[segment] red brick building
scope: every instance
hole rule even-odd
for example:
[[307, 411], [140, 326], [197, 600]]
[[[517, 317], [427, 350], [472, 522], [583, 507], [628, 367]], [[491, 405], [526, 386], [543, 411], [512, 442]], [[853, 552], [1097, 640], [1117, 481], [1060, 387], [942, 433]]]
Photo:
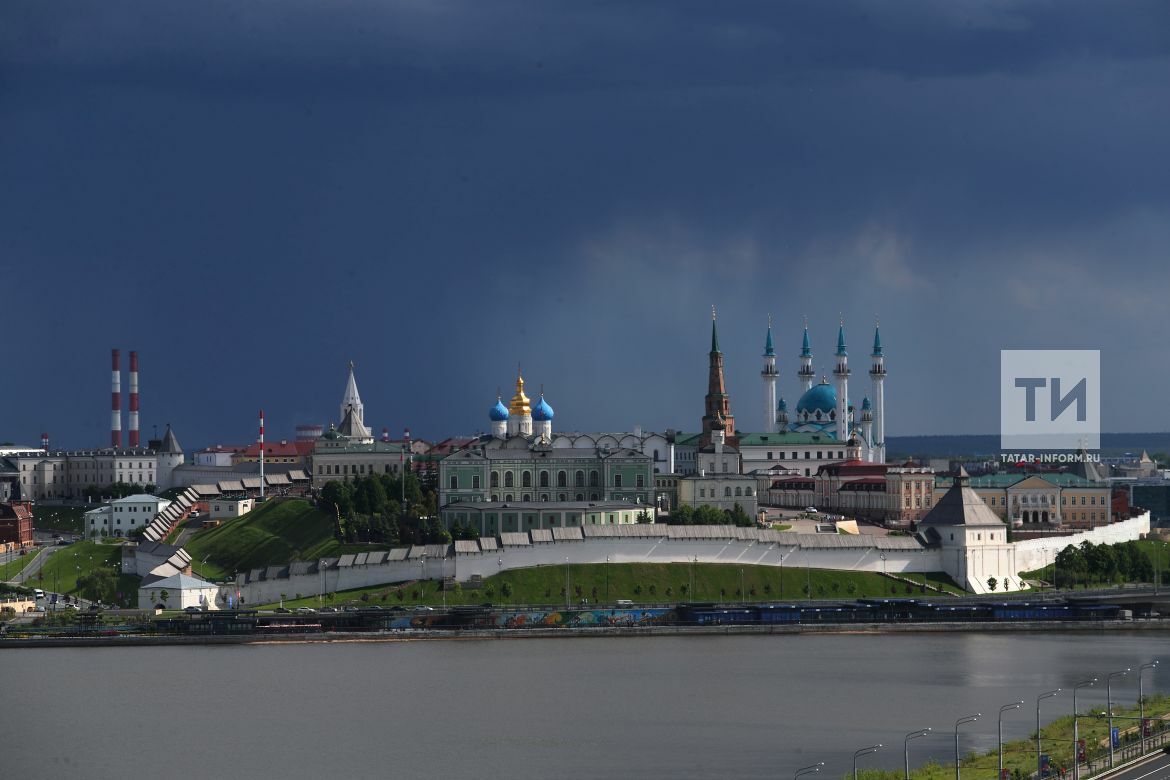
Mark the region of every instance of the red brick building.
[[33, 544], [33, 524], [31, 502], [12, 502], [5, 504], [0, 504], [0, 543], [10, 543], [19, 546], [29, 546]]

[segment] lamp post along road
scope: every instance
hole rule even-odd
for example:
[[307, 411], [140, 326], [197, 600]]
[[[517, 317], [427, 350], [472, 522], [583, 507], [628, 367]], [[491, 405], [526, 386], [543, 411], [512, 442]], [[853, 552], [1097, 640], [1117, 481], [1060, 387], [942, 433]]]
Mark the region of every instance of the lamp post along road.
[[997, 734], [998, 736], [998, 766], [999, 774], [996, 778], [1002, 778], [1003, 772], [1003, 748], [1002, 725], [1002, 720], [1004, 712], [1011, 710], [1017, 710], [1021, 708], [1024, 703], [1022, 700], [1014, 703], [1001, 706], [999, 710]]
[[824, 766], [824, 762], [819, 762], [819, 763], [799, 769], [795, 772], [793, 778], [795, 779], [807, 774], [813, 774], [819, 772], [820, 768]]
[[1139, 707], [1140, 723], [1141, 753], [1144, 754], [1146, 747], [1146, 727], [1144, 701], [1143, 676], [1142, 672], [1146, 669], [1155, 669], [1160, 662], [1156, 660], [1150, 663], [1144, 664], [1139, 667]]
[[904, 739], [904, 764], [905, 780], [910, 780], [909, 747], [909, 740], [924, 737], [930, 733], [932, 729], [930, 727], [907, 734]]
[[857, 760], [860, 756], [875, 753], [884, 746], [881, 744], [875, 745], [860, 749], [854, 752], [853, 757], [853, 780], [857, 780]]
[[1113, 718], [1111, 692], [1111, 682], [1114, 677], [1120, 677], [1126, 675], [1132, 670], [1128, 668], [1121, 671], [1111, 673], [1107, 675], [1107, 708], [1109, 732], [1108, 731], [1109, 753], [1109, 767], [1112, 768], [1115, 762], [1115, 756], [1113, 736]]
[[1079, 776], [1079, 767], [1077, 759], [1079, 752], [1079, 724], [1077, 713], [1076, 695], [1079, 688], [1095, 685], [1099, 678], [1092, 678], [1073, 685], [1073, 690], [1072, 704], [1074, 721], [1073, 742], [1073, 780], [1077, 780]]
[[1057, 696], [1063, 690], [1059, 688], [1042, 694], [1037, 698], [1036, 711], [1036, 725], [1037, 729], [1036, 734], [1037, 770], [1038, 775], [1042, 771], [1041, 762], [1042, 758], [1041, 747], [1041, 702], [1043, 699]]
[[981, 716], [981, 712], [976, 714], [963, 717], [959, 719], [955, 722], [954, 733], [954, 748], [955, 770], [955, 776], [956, 780], [960, 780], [961, 776], [960, 771], [960, 764], [959, 743], [958, 739], [960, 726], [967, 723], [976, 722]]

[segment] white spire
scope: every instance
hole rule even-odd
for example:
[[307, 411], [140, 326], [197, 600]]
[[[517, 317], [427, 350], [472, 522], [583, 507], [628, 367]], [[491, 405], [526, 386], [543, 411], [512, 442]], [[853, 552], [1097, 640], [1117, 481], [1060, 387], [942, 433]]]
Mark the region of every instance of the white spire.
[[339, 420], [343, 421], [346, 416], [347, 409], [352, 408], [357, 422], [364, 425], [364, 410], [356, 384], [354, 372], [354, 363], [351, 359], [349, 363], [349, 372], [346, 386], [340, 408]]

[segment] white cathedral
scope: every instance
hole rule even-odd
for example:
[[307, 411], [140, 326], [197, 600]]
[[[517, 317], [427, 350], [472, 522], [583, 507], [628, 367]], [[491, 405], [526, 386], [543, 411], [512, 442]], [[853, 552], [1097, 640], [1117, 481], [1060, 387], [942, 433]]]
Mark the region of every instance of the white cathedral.
[[802, 386], [802, 394], [796, 403], [795, 414], [791, 416], [784, 397], [777, 399], [778, 372], [772, 336], [772, 327], [769, 321], [761, 374], [765, 387], [764, 433], [828, 433], [841, 443], [855, 443], [861, 460], [880, 463], [885, 462], [884, 383], [886, 373], [879, 327], [875, 328], [869, 375], [872, 384], [873, 400], [864, 396], [859, 409], [855, 408], [849, 394], [849, 380], [850, 374], [843, 321], [839, 328], [832, 383], [824, 375], [816, 384], [807, 323], [804, 327], [799, 369], [797, 374]]

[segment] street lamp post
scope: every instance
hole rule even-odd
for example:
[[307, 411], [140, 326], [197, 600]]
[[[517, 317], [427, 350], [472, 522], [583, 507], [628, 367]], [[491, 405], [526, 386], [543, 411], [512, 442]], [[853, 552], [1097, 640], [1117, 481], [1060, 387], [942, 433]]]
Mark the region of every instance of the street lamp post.
[[853, 757], [853, 780], [857, 780], [857, 760], [860, 756], [875, 753], [884, 746], [880, 744], [875, 745], [860, 749], [854, 752]]
[[1150, 663], [1139, 666], [1139, 711], [1140, 719], [1141, 753], [1145, 754], [1146, 736], [1146, 728], [1144, 702], [1143, 679], [1142, 673], [1146, 668], [1155, 669], [1160, 662], [1156, 660]]
[[[610, 598], [609, 589], [610, 566], [609, 566], [611, 558], [608, 554], [606, 557], [606, 569], [605, 567], [606, 576], [605, 593], [606, 603], [609, 603]], [[693, 572], [692, 574], [692, 588], [693, 586]]]
[[930, 727], [906, 734], [904, 741], [904, 762], [905, 780], [910, 780], [909, 747], [909, 740], [924, 737], [930, 733], [932, 729]]
[[1036, 711], [1036, 726], [1037, 728], [1036, 735], [1037, 767], [1038, 777], [1041, 770], [1041, 702], [1043, 699], [1057, 696], [1063, 690], [1059, 688], [1042, 694], [1037, 698]]
[[1113, 768], [1115, 759], [1114, 752], [1113, 729], [1113, 718], [1111, 694], [1111, 682], [1114, 677], [1119, 677], [1124, 676], [1132, 670], [1128, 668], [1121, 671], [1111, 673], [1107, 675], [1107, 709], [1109, 720], [1109, 731], [1108, 735], [1109, 749], [1109, 767]]
[[954, 733], [955, 778], [958, 780], [961, 778], [959, 761], [960, 757], [959, 750], [959, 727], [964, 724], [976, 721], [981, 717], [981, 713], [962, 717], [955, 722]]
[[793, 778], [795, 779], [807, 774], [813, 774], [819, 772], [820, 768], [824, 766], [824, 762], [819, 762], [819, 763], [799, 769], [795, 772]]
[[567, 555], [565, 558], [565, 603], [566, 611], [570, 606], [570, 598], [569, 591], [570, 587], [569, 562], [569, 558]]
[[744, 582], [744, 570], [740, 567], [739, 572], [741, 583], [740, 593], [741, 597], [741, 602], [747, 602], [747, 595]]
[[1022, 700], [1011, 704], [1004, 705], [999, 708], [998, 725], [997, 731], [998, 737], [998, 767], [999, 773], [998, 778], [1002, 778], [1003, 772], [1003, 750], [1002, 727], [1002, 719], [1004, 712], [1015, 709], [1016, 710], [1021, 708], [1024, 703]]
[[1077, 716], [1077, 707], [1076, 700], [1077, 690], [1082, 687], [1086, 687], [1094, 685], [1098, 680], [1098, 678], [1092, 678], [1073, 685], [1073, 696], [1072, 700], [1073, 704], [1074, 729], [1073, 736], [1073, 780], [1077, 780], [1079, 776], [1079, 771], [1077, 758], [1079, 749], [1079, 722]]

